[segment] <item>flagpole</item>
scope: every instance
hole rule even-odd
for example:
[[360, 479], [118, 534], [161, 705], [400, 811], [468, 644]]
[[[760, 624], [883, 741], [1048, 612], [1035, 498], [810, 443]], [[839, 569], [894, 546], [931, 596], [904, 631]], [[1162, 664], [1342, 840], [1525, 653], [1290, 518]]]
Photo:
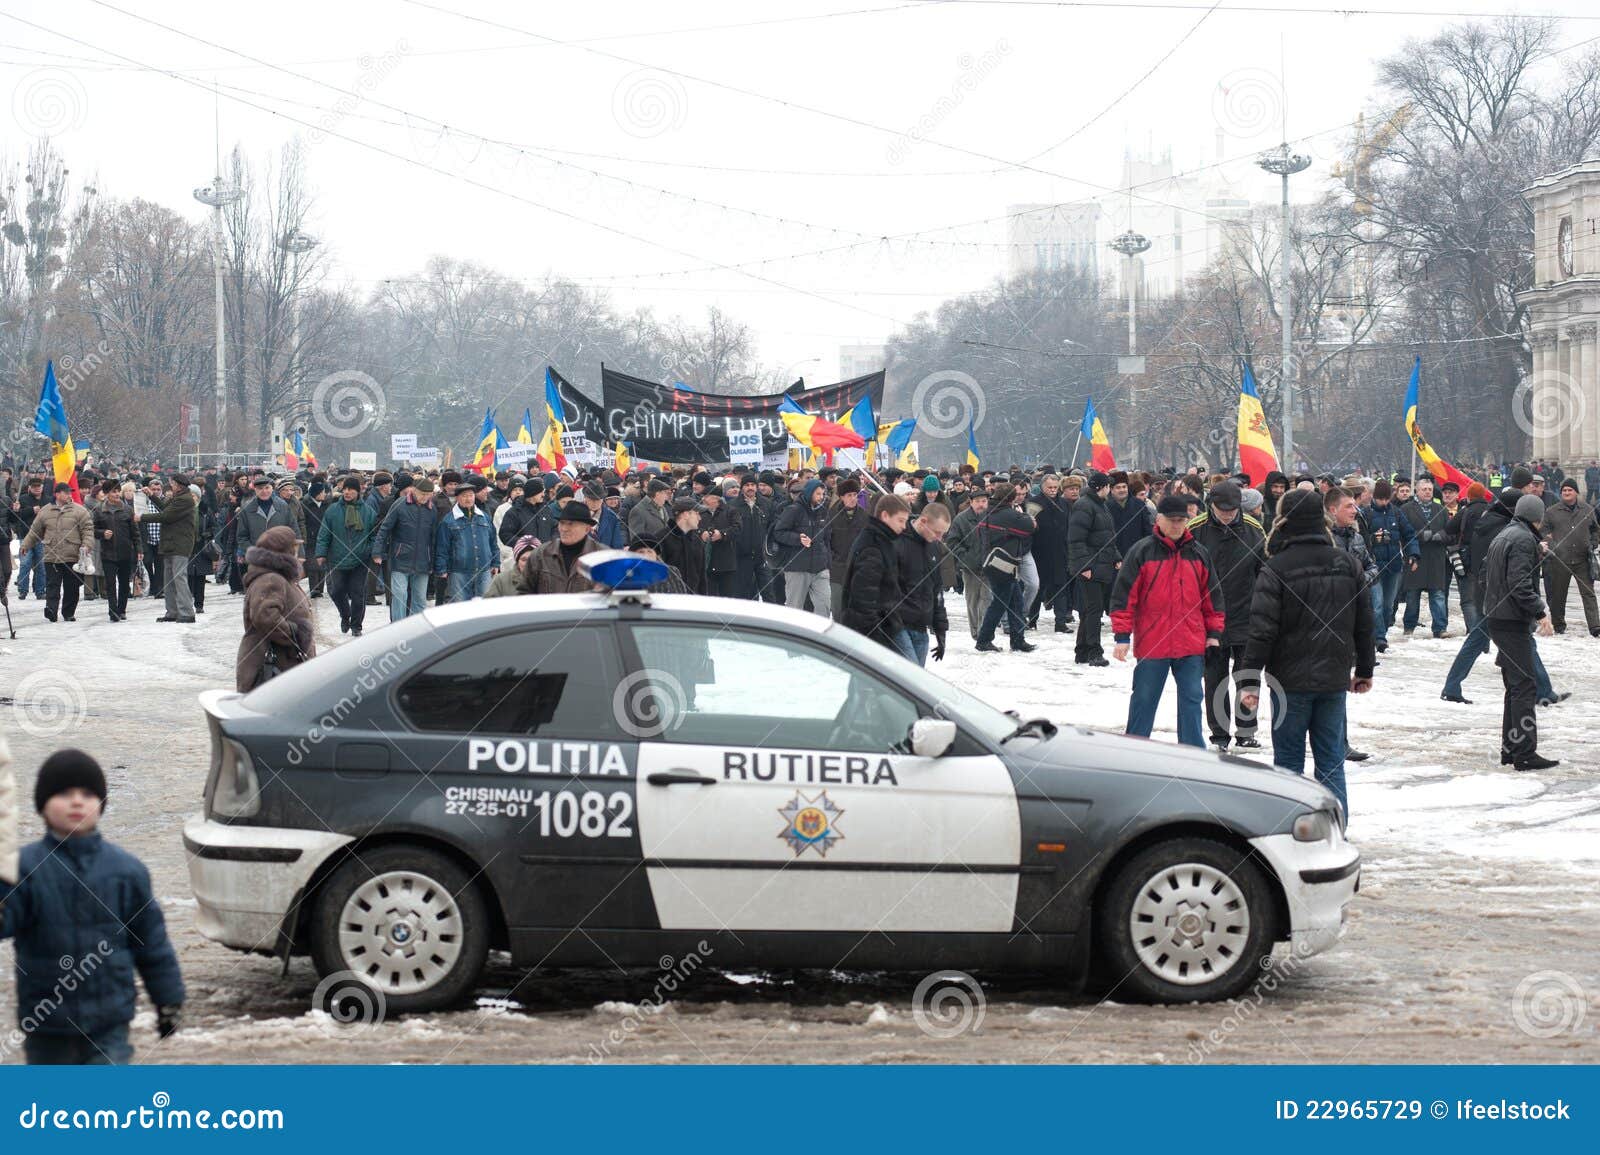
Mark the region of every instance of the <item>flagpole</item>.
[[1082, 435], [1081, 423], [1079, 428], [1072, 457], [1068, 465], [1068, 473], [1077, 466], [1077, 455], [1081, 447]]

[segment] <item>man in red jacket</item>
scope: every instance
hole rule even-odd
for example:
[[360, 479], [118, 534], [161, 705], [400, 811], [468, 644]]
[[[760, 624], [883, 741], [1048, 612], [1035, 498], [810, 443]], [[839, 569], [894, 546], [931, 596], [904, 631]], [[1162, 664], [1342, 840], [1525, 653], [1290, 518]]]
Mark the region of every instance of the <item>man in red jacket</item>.
[[1114, 658], [1125, 662], [1131, 645], [1136, 661], [1126, 734], [1149, 737], [1169, 671], [1177, 687], [1179, 742], [1204, 749], [1202, 730], [1202, 681], [1205, 648], [1219, 645], [1225, 623], [1221, 585], [1207, 553], [1188, 531], [1188, 502], [1176, 495], [1168, 495], [1158, 504], [1155, 532], [1137, 542], [1124, 558], [1112, 595], [1111, 616], [1115, 642]]

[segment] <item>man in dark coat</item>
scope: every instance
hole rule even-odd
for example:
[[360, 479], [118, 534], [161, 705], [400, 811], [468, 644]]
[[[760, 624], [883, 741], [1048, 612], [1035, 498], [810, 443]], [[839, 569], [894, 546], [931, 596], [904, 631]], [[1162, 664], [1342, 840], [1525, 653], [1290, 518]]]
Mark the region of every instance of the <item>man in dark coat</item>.
[[1540, 527], [1546, 510], [1541, 497], [1527, 493], [1517, 499], [1512, 522], [1491, 542], [1485, 564], [1485, 621], [1496, 651], [1505, 691], [1502, 722], [1501, 763], [1512, 765], [1516, 771], [1543, 770], [1559, 764], [1537, 753], [1537, 684], [1534, 671], [1533, 629], [1547, 637], [1554, 631], [1539, 591], [1540, 555]]
[[672, 526], [659, 538], [658, 551], [662, 560], [679, 571], [690, 592], [696, 594], [707, 594], [706, 540], [700, 527], [700, 506], [693, 497], [679, 497], [672, 501]]
[[728, 597], [736, 596], [737, 566], [734, 516], [732, 506], [737, 490], [730, 481], [727, 494], [715, 484], [703, 494], [700, 527], [707, 543], [706, 594]]
[[865, 502], [861, 500], [860, 483], [852, 476], [838, 481], [835, 491], [835, 499], [830, 506], [827, 534], [830, 554], [829, 573], [833, 612], [836, 620], [842, 620], [845, 578], [857, 541], [866, 530], [869, 518]]
[[1378, 581], [1373, 585], [1371, 594], [1375, 611], [1376, 648], [1380, 653], [1387, 649], [1386, 633], [1392, 622], [1399, 599], [1403, 575], [1411, 560], [1421, 552], [1410, 523], [1393, 500], [1393, 485], [1381, 478], [1374, 485], [1372, 502], [1367, 511], [1366, 525], [1374, 560], [1378, 567]]
[[102, 505], [93, 515], [94, 532], [100, 543], [101, 560], [104, 573], [109, 619], [114, 622], [126, 621], [126, 607], [134, 571], [138, 563], [140, 543], [130, 508], [123, 500], [119, 484], [113, 480], [102, 484]]
[[766, 544], [770, 522], [768, 501], [758, 493], [758, 483], [754, 476], [747, 474], [741, 481], [737, 499], [730, 499], [734, 527], [735, 581], [735, 596], [747, 600], [755, 600], [767, 584], [767, 559]]
[[155, 620], [163, 622], [194, 622], [196, 618], [192, 594], [188, 582], [188, 565], [199, 531], [198, 503], [183, 474], [173, 474], [169, 480], [168, 496], [164, 506], [137, 519], [143, 523], [160, 524], [162, 528], [158, 549], [162, 565], [167, 614]]
[[1225, 750], [1233, 740], [1239, 748], [1258, 749], [1256, 714], [1230, 702], [1230, 686], [1241, 673], [1257, 574], [1264, 561], [1264, 532], [1258, 521], [1241, 512], [1242, 493], [1237, 484], [1226, 480], [1213, 487], [1207, 496], [1208, 511], [1189, 524], [1196, 542], [1204, 549], [1221, 584], [1226, 624], [1219, 645], [1205, 650], [1204, 689], [1211, 744]]
[[1404, 630], [1406, 639], [1411, 637], [1419, 622], [1421, 597], [1424, 592], [1428, 594], [1432, 629], [1434, 638], [1445, 638], [1448, 621], [1448, 591], [1450, 568], [1447, 554], [1449, 515], [1443, 504], [1433, 497], [1434, 482], [1430, 474], [1417, 477], [1413, 496], [1399, 506], [1401, 514], [1408, 522], [1418, 546], [1418, 554], [1410, 560], [1402, 577], [1402, 588], [1405, 594]]
[[[1313, 490], [1286, 492], [1278, 507], [1280, 521], [1267, 544], [1268, 559], [1258, 573], [1244, 663], [1251, 673], [1261, 671], [1282, 690], [1283, 702], [1274, 704], [1273, 764], [1294, 773], [1303, 774], [1307, 736], [1312, 746], [1316, 778], [1337, 796], [1342, 809], [1349, 814], [1344, 772], [1347, 692], [1364, 693], [1371, 688], [1375, 664], [1373, 609], [1360, 563], [1333, 543], [1327, 527], [1322, 496]], [[1241, 700], [1252, 710], [1259, 708], [1259, 687], [1241, 690]]]
[[1069, 521], [1067, 550], [1069, 567], [1079, 587], [1082, 615], [1076, 638], [1075, 662], [1093, 666], [1108, 666], [1101, 643], [1102, 619], [1110, 600], [1111, 586], [1120, 565], [1114, 522], [1107, 506], [1110, 478], [1103, 471], [1092, 471], [1082, 495], [1073, 506]]
[[772, 535], [783, 552], [778, 568], [783, 572], [785, 584], [785, 602], [790, 608], [805, 609], [809, 595], [812, 611], [826, 618], [830, 616], [831, 592], [829, 581], [830, 548], [827, 535], [828, 521], [827, 492], [822, 482], [814, 478], [803, 485], [800, 498], [782, 511], [774, 525]]
[[1578, 499], [1578, 486], [1575, 478], [1567, 477], [1561, 483], [1558, 502], [1547, 507], [1543, 530], [1548, 549], [1543, 565], [1546, 596], [1555, 633], [1564, 633], [1566, 628], [1566, 606], [1569, 587], [1575, 581], [1591, 637], [1600, 635], [1600, 622], [1590, 572], [1591, 553], [1600, 543], [1600, 526], [1597, 522], [1594, 507]]
[[933, 638], [932, 654], [935, 661], [942, 661], [945, 655], [948, 623], [943, 600], [942, 564], [944, 557], [943, 540], [951, 524], [949, 506], [941, 502], [931, 501], [924, 504], [922, 509], [895, 541], [895, 550], [899, 573], [901, 630], [896, 643], [896, 649], [909, 659], [925, 667], [930, 652], [929, 637]]
[[1042, 609], [1052, 608], [1055, 633], [1071, 633], [1070, 619], [1072, 615], [1071, 574], [1068, 564], [1067, 541], [1072, 505], [1062, 494], [1060, 477], [1050, 473], [1041, 480], [1038, 492], [1030, 497], [1027, 507], [1036, 524], [1032, 553], [1039, 575], [1040, 593], [1029, 611], [1029, 625], [1036, 628]]
[[844, 624], [913, 660], [897, 643], [904, 630], [901, 619], [902, 599], [897, 542], [909, 523], [910, 511], [904, 500], [891, 494], [878, 498], [875, 512], [862, 533], [847, 564], [843, 590]]

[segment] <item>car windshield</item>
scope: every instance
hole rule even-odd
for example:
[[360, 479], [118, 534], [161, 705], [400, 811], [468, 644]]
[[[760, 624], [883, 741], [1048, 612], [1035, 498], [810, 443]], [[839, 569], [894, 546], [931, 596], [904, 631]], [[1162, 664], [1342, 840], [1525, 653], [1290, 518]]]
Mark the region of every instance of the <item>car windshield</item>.
[[825, 636], [840, 648], [886, 674], [897, 684], [926, 701], [933, 703], [937, 714], [965, 724], [992, 742], [1000, 742], [1017, 728], [1017, 721], [939, 676], [897, 655], [846, 626], [835, 623], [826, 630]]

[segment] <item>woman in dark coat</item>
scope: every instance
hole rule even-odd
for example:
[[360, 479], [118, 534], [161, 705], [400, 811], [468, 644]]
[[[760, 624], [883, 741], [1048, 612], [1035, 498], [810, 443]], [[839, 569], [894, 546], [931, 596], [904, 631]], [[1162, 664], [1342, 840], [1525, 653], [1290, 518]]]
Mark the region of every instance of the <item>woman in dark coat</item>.
[[316, 655], [310, 602], [299, 582], [302, 573], [294, 530], [286, 526], [276, 526], [264, 532], [246, 554], [244, 633], [236, 658], [236, 688], [242, 693], [254, 688], [260, 677], [269, 646], [280, 672], [298, 665]]

